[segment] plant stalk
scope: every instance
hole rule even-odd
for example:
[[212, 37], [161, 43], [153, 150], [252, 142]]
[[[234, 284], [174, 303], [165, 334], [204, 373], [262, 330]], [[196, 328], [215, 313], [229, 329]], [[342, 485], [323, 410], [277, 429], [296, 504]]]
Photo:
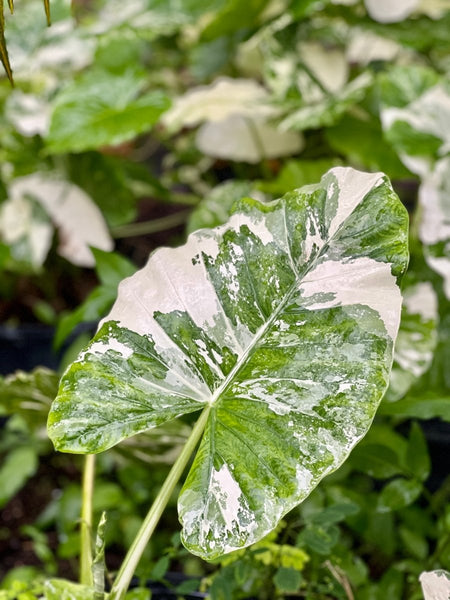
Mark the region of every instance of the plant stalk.
[[91, 540], [92, 524], [92, 513], [95, 469], [95, 455], [89, 453], [85, 458], [82, 483], [82, 498], [81, 521], [81, 531], [80, 574], [80, 583], [89, 586], [93, 586], [92, 565], [92, 544]]
[[188, 463], [190, 458], [202, 435], [206, 425], [211, 407], [209, 404], [204, 409], [194, 427], [183, 449], [175, 462], [151, 507], [120, 568], [108, 598], [110, 600], [123, 600], [140, 559], [165, 509], [176, 486]]
[[112, 236], [116, 239], [151, 234], [170, 229], [172, 228], [186, 223], [188, 215], [190, 214], [190, 210], [184, 210], [160, 218], [148, 221], [123, 225], [112, 230]]

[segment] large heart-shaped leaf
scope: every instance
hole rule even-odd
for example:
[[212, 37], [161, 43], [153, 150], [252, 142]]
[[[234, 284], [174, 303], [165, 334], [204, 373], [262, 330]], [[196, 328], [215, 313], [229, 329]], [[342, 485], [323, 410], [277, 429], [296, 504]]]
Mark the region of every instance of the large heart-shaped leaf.
[[71, 452], [100, 452], [125, 438], [180, 415], [210, 407], [203, 439], [178, 501], [184, 543], [191, 551], [209, 559], [256, 541], [274, 527], [282, 516], [305, 498], [322, 477], [338, 467], [368, 428], [387, 385], [400, 315], [401, 298], [395, 279], [405, 270], [407, 259], [407, 214], [383, 174], [366, 174], [337, 167], [326, 174], [320, 184], [305, 187], [266, 205], [250, 198], [240, 201], [227, 225], [193, 233], [182, 248], [156, 250], [145, 267], [120, 285], [118, 299], [93, 341], [66, 372], [49, 416], [49, 433], [58, 449]]

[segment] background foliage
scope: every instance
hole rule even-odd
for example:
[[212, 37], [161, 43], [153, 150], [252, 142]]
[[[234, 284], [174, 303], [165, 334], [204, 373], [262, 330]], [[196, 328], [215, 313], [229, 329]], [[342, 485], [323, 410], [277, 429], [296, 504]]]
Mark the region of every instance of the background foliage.
[[[78, 550], [79, 462], [53, 453], [45, 433], [46, 416], [59, 376], [46, 369], [10, 375], [16, 368], [29, 369], [35, 365], [6, 363], [13, 352], [7, 345], [21, 324], [39, 321], [56, 328], [55, 345], [65, 351], [59, 370], [84, 346], [97, 321], [110, 310], [119, 281], [144, 264], [151, 249], [181, 243], [188, 232], [224, 222], [233, 203], [245, 196], [267, 201], [289, 190], [316, 181], [332, 166], [343, 165], [386, 173], [410, 214], [410, 268], [403, 282], [404, 306], [391, 383], [371, 430], [341, 469], [331, 476], [262, 543], [210, 565], [187, 556], [177, 539], [174, 512], [168, 513], [159, 536], [148, 549], [139, 574], [165, 581], [167, 571], [181, 568], [215, 600], [297, 594], [316, 600], [329, 598], [373, 600], [422, 598], [417, 576], [424, 570], [450, 567], [450, 486], [443, 457], [448, 450], [450, 410], [450, 117], [449, 46], [450, 8], [446, 0], [379, 2], [315, 0], [214, 0], [150, 0], [82, 2], [51, 1], [52, 26], [48, 29], [41, 1], [16, 2], [15, 15], [5, 14], [4, 33], [16, 87], [4, 77], [0, 82], [0, 222], [1, 316], [5, 326], [0, 405], [5, 421], [0, 442], [1, 574], [7, 599], [40, 592], [40, 576], [74, 574]], [[113, 570], [177, 450], [190, 432], [188, 419], [165, 432], [144, 434], [102, 456], [94, 501], [97, 521], [103, 508], [108, 511], [107, 543], [113, 550], [107, 566]], [[39, 330], [39, 364], [43, 362], [43, 329]], [[31, 567], [6, 574], [25, 560]], [[30, 492], [38, 509], [30, 510]]]

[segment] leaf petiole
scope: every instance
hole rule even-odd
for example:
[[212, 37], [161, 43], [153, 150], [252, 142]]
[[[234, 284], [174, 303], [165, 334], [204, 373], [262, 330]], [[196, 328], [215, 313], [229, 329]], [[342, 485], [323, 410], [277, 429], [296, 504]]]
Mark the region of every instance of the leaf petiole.
[[207, 405], [202, 412], [180, 454], [175, 462], [151, 507], [125, 558], [118, 573], [107, 600], [123, 600], [140, 559], [166, 507], [175, 488], [187, 465], [205, 429], [211, 407]]
[[92, 569], [92, 545], [91, 541], [92, 523], [92, 508], [95, 472], [95, 455], [89, 453], [85, 458], [83, 474], [82, 489], [81, 531], [80, 573], [80, 583], [91, 587], [93, 583]]

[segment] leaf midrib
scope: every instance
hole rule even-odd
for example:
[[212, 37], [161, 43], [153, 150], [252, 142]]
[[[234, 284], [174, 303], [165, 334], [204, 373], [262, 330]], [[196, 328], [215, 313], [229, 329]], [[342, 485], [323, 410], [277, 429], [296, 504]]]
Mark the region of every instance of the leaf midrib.
[[[318, 260], [322, 257], [324, 250], [328, 249], [330, 240], [327, 240], [310, 264], [300, 273], [293, 269], [295, 277], [294, 282], [286, 293], [283, 299], [275, 309], [268, 319], [258, 330], [252, 340], [227, 376], [219, 387], [215, 391], [212, 395], [208, 403], [210, 406], [214, 406], [220, 399], [222, 395], [233, 381], [238, 372], [246, 363], [248, 358], [260, 340], [268, 330], [282, 311], [295, 292], [298, 288], [298, 283], [315, 267]], [[289, 245], [288, 251], [293, 265], [296, 265]], [[338, 228], [334, 235], [339, 231], [345, 222], [345, 220]]]

